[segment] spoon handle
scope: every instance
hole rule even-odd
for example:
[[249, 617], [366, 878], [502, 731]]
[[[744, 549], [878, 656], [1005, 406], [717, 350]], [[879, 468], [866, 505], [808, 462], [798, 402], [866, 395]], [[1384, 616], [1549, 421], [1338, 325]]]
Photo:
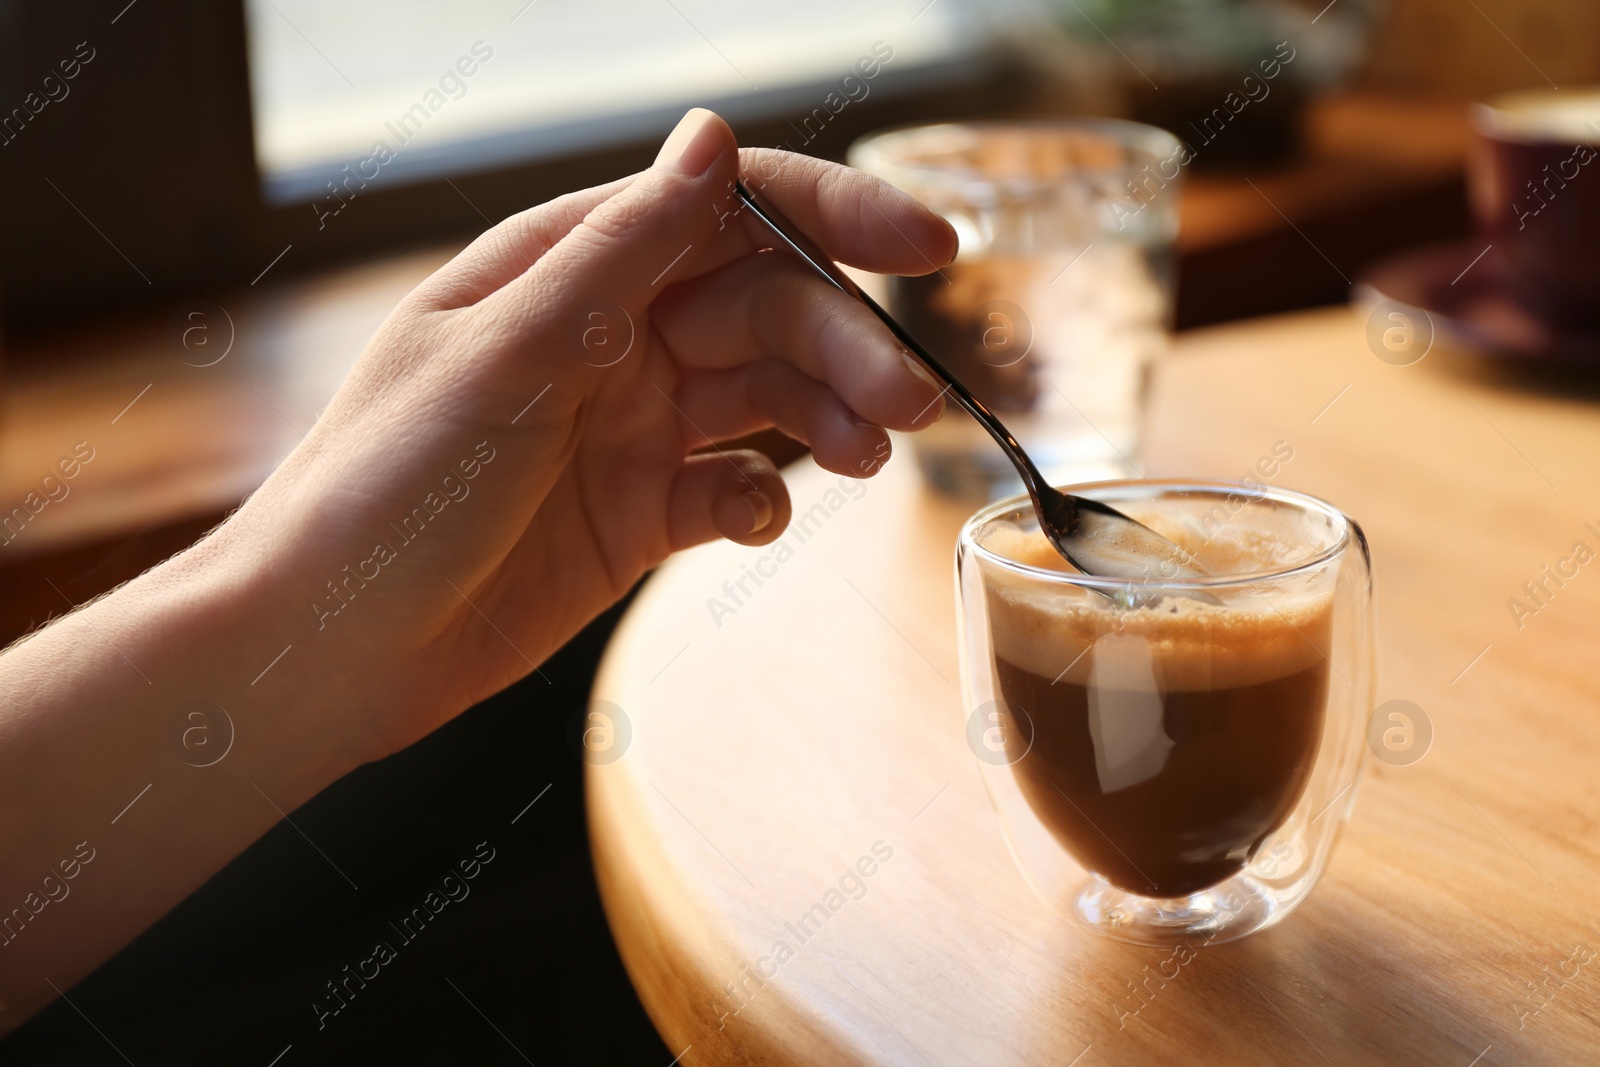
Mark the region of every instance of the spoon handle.
[[998, 443], [1017, 470], [1030, 496], [1040, 505], [1060, 495], [1046, 480], [1003, 423], [912, 335], [776, 208], [760, 199], [741, 179], [736, 181], [736, 191], [741, 200], [803, 260], [839, 289], [866, 305], [904, 346], [918, 357], [955, 397], [957, 401]]

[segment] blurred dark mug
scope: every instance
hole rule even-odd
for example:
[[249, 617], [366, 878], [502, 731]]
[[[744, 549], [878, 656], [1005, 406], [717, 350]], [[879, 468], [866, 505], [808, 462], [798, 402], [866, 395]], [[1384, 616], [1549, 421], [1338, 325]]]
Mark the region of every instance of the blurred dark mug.
[[1529, 311], [1553, 324], [1574, 327], [1600, 327], [1600, 86], [1581, 89], [1521, 91], [1473, 105], [1468, 175], [1473, 214], [1499, 253], [1510, 289]]

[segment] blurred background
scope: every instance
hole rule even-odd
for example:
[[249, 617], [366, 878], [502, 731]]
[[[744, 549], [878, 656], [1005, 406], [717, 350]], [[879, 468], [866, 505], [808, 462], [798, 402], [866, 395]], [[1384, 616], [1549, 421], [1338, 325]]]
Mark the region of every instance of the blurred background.
[[[773, 145], [842, 161], [855, 140], [885, 127], [947, 119], [1118, 116], [1155, 124], [1205, 147], [1186, 171], [1172, 261], [1176, 330], [1348, 300], [1354, 280], [1399, 251], [1471, 234], [1467, 192], [1468, 104], [1506, 90], [1600, 83], [1600, 6], [1575, 0], [824, 0], [735, 4], [727, 0], [389, 0], [0, 0], [0, 508], [11, 509], [81, 440], [95, 450], [66, 495], [8, 525], [0, 558], [0, 637], [8, 641], [191, 543], [247, 495], [303, 436], [383, 315], [413, 284], [489, 225], [531, 204], [641, 168], [686, 107], [718, 109], [747, 145]], [[535, 676], [396, 759], [366, 769], [312, 802], [301, 824], [405, 900], [547, 782], [552, 786], [473, 905], [388, 987], [318, 1038], [307, 1002], [369, 936], [374, 906], [339, 897], [319, 859], [280, 826], [198, 895], [83, 985], [76, 999], [136, 1062], [267, 1062], [286, 1043], [311, 1063], [368, 1053], [398, 1062], [668, 1062], [621, 974], [593, 893], [582, 826], [581, 759], [566, 742], [615, 612]], [[61, 1003], [0, 1045], [0, 1062], [121, 1062]], [[1237, 112], [1224, 137], [1204, 138], [1206, 116], [1284, 43], [1292, 53], [1268, 95]], [[772, 434], [755, 442], [784, 461], [804, 450]], [[470, 1006], [435, 979], [440, 972], [472, 985]]]

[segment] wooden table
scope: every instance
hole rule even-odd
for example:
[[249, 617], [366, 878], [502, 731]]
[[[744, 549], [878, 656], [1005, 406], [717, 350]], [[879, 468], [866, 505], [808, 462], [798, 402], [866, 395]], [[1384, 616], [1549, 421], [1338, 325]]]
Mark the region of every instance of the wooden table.
[[[1285, 924], [1242, 942], [1205, 949], [1166, 984], [1146, 981], [1167, 952], [1106, 941], [1048, 912], [1013, 868], [964, 737], [955, 640], [951, 550], [964, 509], [929, 497], [903, 456], [858, 496], [829, 495], [838, 479], [805, 465], [792, 473], [797, 516], [820, 504], [810, 535], [777, 565], [771, 549], [708, 546], [672, 560], [646, 587], [619, 629], [593, 694], [623, 710], [610, 762], [588, 768], [590, 830], [610, 919], [632, 977], [658, 1027], [685, 1064], [1047, 1064], [1238, 1063], [1573, 1064], [1600, 1058], [1600, 740], [1596, 640], [1600, 635], [1600, 563], [1586, 564], [1519, 627], [1506, 602], [1582, 542], [1600, 549], [1600, 415], [1591, 402], [1508, 382], [1439, 350], [1410, 368], [1379, 362], [1353, 313], [1335, 308], [1188, 335], [1157, 379], [1147, 472], [1237, 478], [1280, 440], [1295, 450], [1275, 482], [1331, 498], [1363, 522], [1376, 552], [1379, 702], [1402, 697], [1424, 708], [1436, 733], [1426, 757], [1407, 767], [1368, 762], [1353, 820], [1316, 892]], [[876, 872], [803, 943], [788, 929], [878, 844]], [[724, 587], [761, 572], [735, 605]], [[780, 939], [794, 951], [780, 963], [769, 955]]]

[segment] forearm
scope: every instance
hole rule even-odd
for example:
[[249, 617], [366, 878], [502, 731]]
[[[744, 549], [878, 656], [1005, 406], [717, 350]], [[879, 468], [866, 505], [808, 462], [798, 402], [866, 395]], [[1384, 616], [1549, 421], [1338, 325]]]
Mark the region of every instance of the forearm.
[[0, 1028], [14, 1026], [126, 944], [293, 809], [361, 761], [341, 736], [334, 708], [351, 700], [300, 633], [304, 623], [268, 574], [238, 564], [215, 543], [203, 543], [0, 655], [0, 1006]]

